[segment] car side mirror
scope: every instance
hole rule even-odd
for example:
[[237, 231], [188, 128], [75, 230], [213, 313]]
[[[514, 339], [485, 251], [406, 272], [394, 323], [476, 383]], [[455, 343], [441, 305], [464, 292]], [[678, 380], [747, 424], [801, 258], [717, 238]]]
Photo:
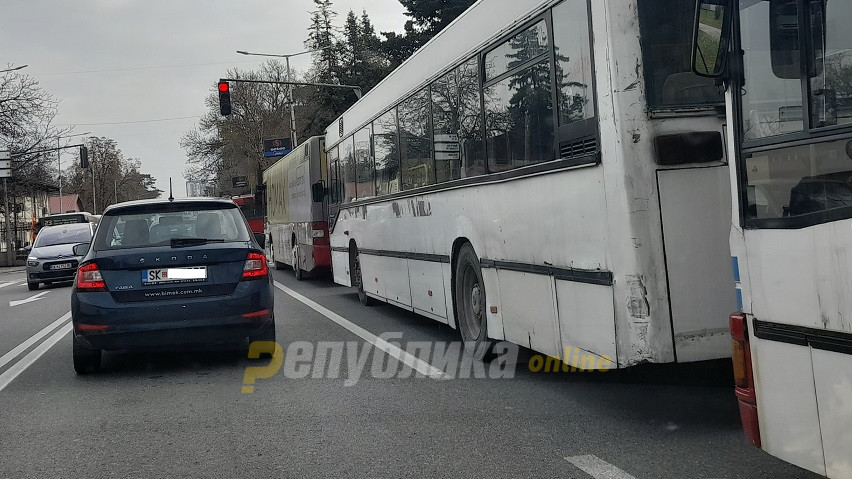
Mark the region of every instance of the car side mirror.
[[697, 5], [695, 26], [693, 39], [692, 68], [694, 73], [702, 77], [721, 78], [727, 73], [728, 55], [731, 34], [731, 6], [729, 0], [698, 0]]
[[73, 247], [73, 254], [76, 256], [82, 256], [86, 255], [89, 250], [90, 246], [90, 243], [81, 243], [83, 244], [78, 244]]
[[257, 242], [261, 249], [265, 249], [266, 245], [266, 234], [264, 233], [254, 233], [254, 237], [256, 242]]
[[318, 182], [311, 185], [311, 189], [313, 202], [320, 202], [324, 201], [327, 191], [325, 183], [323, 180], [318, 181]]

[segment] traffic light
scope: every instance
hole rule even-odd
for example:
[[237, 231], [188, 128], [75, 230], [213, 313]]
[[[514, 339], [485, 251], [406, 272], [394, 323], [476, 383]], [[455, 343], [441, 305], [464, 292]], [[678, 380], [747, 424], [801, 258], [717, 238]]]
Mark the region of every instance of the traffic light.
[[79, 149], [80, 157], [80, 162], [81, 168], [88, 168], [89, 165], [88, 150], [86, 146], [80, 146], [80, 151]]
[[220, 113], [223, 117], [231, 114], [231, 110], [230, 89], [229, 83], [225, 81], [220, 81], [218, 84], [219, 104], [220, 108]]

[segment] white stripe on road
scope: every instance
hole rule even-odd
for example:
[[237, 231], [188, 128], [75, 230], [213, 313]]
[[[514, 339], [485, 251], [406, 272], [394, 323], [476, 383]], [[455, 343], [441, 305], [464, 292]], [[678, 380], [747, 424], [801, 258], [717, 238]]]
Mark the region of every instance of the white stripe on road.
[[328, 309], [276, 281], [274, 281], [275, 287], [326, 317], [387, 354], [420, 373], [434, 379], [451, 379], [452, 377], [440, 369], [384, 340]]
[[9, 352], [0, 357], [0, 368], [4, 367], [7, 363], [16, 357], [35, 343], [55, 329], [61, 324], [69, 320], [71, 316], [71, 312], [70, 311], [65, 314], [13, 349]]
[[7, 370], [0, 375], [0, 392], [19, 375], [37, 360], [54, 345], [72, 330], [72, 325], [69, 323], [63, 326], [51, 336], [31, 351], [18, 362], [14, 364]]
[[636, 479], [635, 477], [613, 465], [594, 455], [583, 455], [563, 458], [582, 471], [596, 479]]
[[39, 300], [46, 294], [50, 293], [50, 291], [43, 291], [27, 298], [21, 300], [9, 301], [9, 306], [14, 307], [19, 305], [28, 303]]

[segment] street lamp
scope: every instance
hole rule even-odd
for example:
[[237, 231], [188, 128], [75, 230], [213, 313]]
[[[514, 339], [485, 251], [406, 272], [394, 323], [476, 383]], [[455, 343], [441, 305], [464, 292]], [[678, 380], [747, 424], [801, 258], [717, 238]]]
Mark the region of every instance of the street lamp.
[[8, 69], [0, 70], [0, 73], [2, 73], [20, 70], [24, 68], [28, 67], [28, 65], [20, 65], [22, 66], [15, 67]]
[[[61, 150], [57, 149], [57, 163], [58, 167], [59, 187], [59, 214], [63, 213], [62, 204], [62, 183], [61, 160]], [[60, 139], [87, 135], [92, 132], [86, 132], [84, 133], [76, 134], [60, 136], [56, 137], [57, 143], [57, 148], [61, 147], [60, 146]]]
[[[291, 54], [274, 54], [254, 53], [240, 50], [236, 52], [243, 55], [283, 58], [286, 60], [287, 78], [287, 82], [292, 82], [290, 64], [290, 57], [313, 53], [322, 51], [333, 47], [330, 45], [325, 47]], [[298, 141], [296, 131], [296, 123], [293, 98], [293, 88], [292, 84], [288, 84], [288, 99], [290, 107], [292, 146], [293, 150], [298, 145]]]

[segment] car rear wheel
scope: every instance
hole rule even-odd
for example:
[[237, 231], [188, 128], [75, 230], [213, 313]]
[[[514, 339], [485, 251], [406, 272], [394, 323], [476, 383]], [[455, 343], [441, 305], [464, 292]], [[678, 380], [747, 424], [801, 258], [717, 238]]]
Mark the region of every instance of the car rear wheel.
[[77, 374], [87, 374], [96, 372], [100, 369], [102, 353], [100, 349], [93, 349], [83, 344], [81, 340], [74, 336], [72, 348], [73, 350], [73, 360], [74, 368]]
[[39, 283], [37, 282], [27, 282], [28, 290], [33, 291], [38, 289], [39, 287]]

